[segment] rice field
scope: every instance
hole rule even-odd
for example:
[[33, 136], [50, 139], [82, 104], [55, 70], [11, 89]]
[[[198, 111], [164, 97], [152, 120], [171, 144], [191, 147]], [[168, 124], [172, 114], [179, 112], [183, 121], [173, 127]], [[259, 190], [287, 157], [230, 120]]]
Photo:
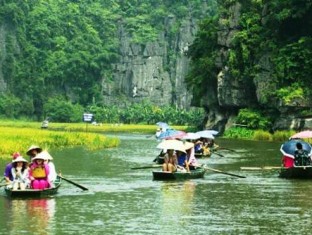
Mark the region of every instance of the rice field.
[[12, 153], [17, 151], [24, 155], [29, 146], [33, 145], [37, 145], [44, 149], [58, 148], [78, 146], [83, 146], [91, 150], [106, 148], [115, 147], [119, 145], [119, 138], [107, 137], [102, 134], [97, 133], [74, 131], [63, 131], [45, 130], [37, 128], [23, 127], [6, 127], [0, 126], [0, 157], [3, 158], [10, 157]]

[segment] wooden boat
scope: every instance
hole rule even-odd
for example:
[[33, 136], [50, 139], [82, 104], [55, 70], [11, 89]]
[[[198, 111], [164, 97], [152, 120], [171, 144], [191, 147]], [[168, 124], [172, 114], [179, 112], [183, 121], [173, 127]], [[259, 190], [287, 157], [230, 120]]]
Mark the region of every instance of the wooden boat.
[[306, 179], [312, 179], [312, 166], [296, 166], [288, 168], [283, 167], [281, 168], [279, 173], [279, 177], [283, 178]]
[[153, 179], [156, 180], [183, 180], [190, 179], [203, 178], [206, 171], [204, 168], [200, 167], [199, 167], [194, 170], [192, 170], [189, 172], [178, 172], [180, 171], [174, 172], [155, 171], [153, 171]]
[[39, 189], [28, 189], [30, 188], [23, 190], [14, 190], [7, 188], [5, 188], [5, 192], [8, 197], [15, 198], [35, 198], [46, 197], [51, 196], [56, 194], [58, 190], [61, 185], [61, 179], [58, 177], [54, 183], [54, 187], [41, 190]]
[[205, 154], [199, 153], [195, 153], [195, 158], [208, 158], [212, 155], [210, 154]]

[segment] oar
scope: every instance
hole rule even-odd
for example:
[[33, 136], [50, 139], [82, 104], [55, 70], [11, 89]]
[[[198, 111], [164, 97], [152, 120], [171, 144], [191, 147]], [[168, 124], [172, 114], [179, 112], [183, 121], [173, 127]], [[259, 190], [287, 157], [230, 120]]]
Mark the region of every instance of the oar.
[[231, 173], [226, 172], [211, 168], [204, 166], [203, 165], [204, 169], [212, 171], [219, 173], [228, 175], [237, 177], [241, 178], [245, 178], [247, 177], [243, 176]]
[[265, 166], [263, 167], [240, 167], [241, 170], [270, 170], [279, 169], [282, 167], [278, 166]]
[[221, 147], [220, 147], [217, 149], [223, 150], [227, 150], [233, 152], [237, 152], [237, 151], [232, 149]]
[[59, 175], [60, 178], [78, 187], [82, 189], [83, 190], [87, 190], [89, 189], [81, 185], [70, 180], [66, 178], [64, 178], [64, 177]]
[[141, 169], [155, 168], [159, 168], [163, 166], [160, 164], [155, 164], [153, 165], [148, 165], [139, 167], [135, 167], [131, 168], [132, 170]]
[[217, 155], [221, 157], [226, 157], [224, 155], [214, 152], [211, 153]]

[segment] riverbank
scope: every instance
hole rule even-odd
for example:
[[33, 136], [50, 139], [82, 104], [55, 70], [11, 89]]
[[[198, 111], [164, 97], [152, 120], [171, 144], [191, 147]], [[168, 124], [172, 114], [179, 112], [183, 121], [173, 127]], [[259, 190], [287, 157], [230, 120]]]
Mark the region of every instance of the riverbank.
[[1, 122], [0, 129], [0, 158], [10, 158], [11, 154], [17, 151], [25, 156], [27, 151], [28, 147], [34, 144], [39, 146], [44, 149], [71, 147], [76, 146], [83, 146], [90, 150], [96, 150], [106, 148], [117, 147], [121, 141], [115, 137], [107, 137], [102, 134], [90, 132], [85, 132], [73, 130], [72, 131], [66, 130], [53, 130], [42, 129], [35, 127], [35, 123], [23, 123], [17, 122], [17, 127], [9, 126], [2, 126], [6, 124]]
[[[155, 125], [131, 124], [123, 124], [119, 123], [113, 124], [101, 124], [94, 125], [87, 123], [56, 123], [50, 122], [47, 129], [41, 129], [41, 122], [34, 122], [10, 120], [1, 120], [0, 125], [0, 157], [9, 157], [12, 152], [19, 151], [23, 154], [27, 147], [33, 144], [35, 144], [47, 149], [77, 146], [85, 146], [91, 150], [96, 149], [115, 147], [119, 145], [119, 138], [105, 137], [105, 133], [124, 133], [145, 134], [152, 137], [155, 133], [157, 126]], [[294, 134], [294, 131], [278, 131], [272, 134], [266, 131], [260, 130], [250, 130], [243, 128], [232, 128], [227, 130], [226, 130], [221, 138], [244, 139], [253, 140], [276, 141], [282, 141], [287, 140], [290, 136]], [[185, 126], [172, 126], [172, 128], [184, 131], [193, 131], [191, 127]]]

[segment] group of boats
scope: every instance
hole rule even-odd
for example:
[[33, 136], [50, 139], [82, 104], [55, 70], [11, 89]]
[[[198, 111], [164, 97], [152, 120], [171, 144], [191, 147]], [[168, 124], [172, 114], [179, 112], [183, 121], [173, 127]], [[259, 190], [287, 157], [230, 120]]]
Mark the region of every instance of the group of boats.
[[[288, 157], [294, 160], [292, 166], [288, 166], [274, 167], [279, 169], [279, 177], [289, 179], [312, 179], [312, 148], [310, 144], [303, 139], [312, 139], [312, 131], [307, 130], [297, 133], [289, 138], [290, 139], [281, 146], [280, 150], [283, 154], [283, 157]], [[209, 169], [206, 167], [199, 167], [194, 170], [187, 172], [166, 172], [158, 170], [152, 172], [154, 180], [179, 180], [200, 178], [204, 177], [205, 172]], [[305, 164], [296, 164], [296, 154], [298, 143], [302, 146], [305, 157], [309, 160], [304, 160]], [[210, 170], [242, 178], [246, 178], [244, 176], [238, 175], [209, 168]], [[196, 157], [203, 157], [200, 155], [196, 155]]]
[[[152, 171], [154, 181], [155, 180], [183, 180], [203, 178], [205, 174], [208, 170], [223, 174], [224, 174], [241, 178], [246, 178], [245, 176], [239, 175], [210, 168], [204, 165], [201, 165], [190, 171], [179, 171], [171, 172], [167, 171], [157, 170]], [[9, 197], [14, 198], [28, 198], [47, 197], [55, 195], [62, 184], [62, 179], [84, 190], [89, 190], [83, 186], [65, 178], [59, 175], [54, 183], [53, 187], [45, 189], [36, 189], [14, 190], [10, 188], [4, 187], [5, 194]], [[288, 167], [282, 166], [280, 169], [279, 176], [282, 178], [291, 178], [312, 179], [312, 165], [310, 160], [310, 165], [304, 165]], [[301, 143], [304, 147], [304, 151], [306, 151], [308, 157], [311, 158], [312, 156], [312, 148], [310, 144], [304, 141], [299, 137], [297, 138], [292, 138], [288, 141], [283, 144], [280, 149], [283, 154], [291, 158], [295, 158], [295, 152], [294, 147], [297, 143]], [[312, 130], [309, 133], [310, 138], [312, 138]]]

